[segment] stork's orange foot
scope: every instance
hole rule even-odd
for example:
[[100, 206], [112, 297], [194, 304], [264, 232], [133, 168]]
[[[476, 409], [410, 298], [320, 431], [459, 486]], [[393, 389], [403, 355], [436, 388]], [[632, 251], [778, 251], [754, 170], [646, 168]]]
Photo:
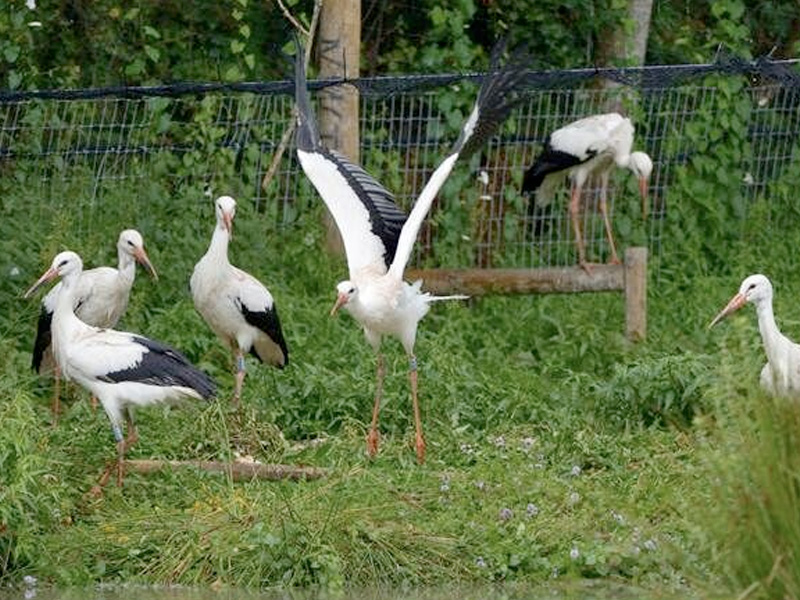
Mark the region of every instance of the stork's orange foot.
[[418, 464], [422, 465], [425, 461], [426, 445], [424, 440], [421, 435], [417, 435], [415, 444], [416, 448], [417, 460]]
[[378, 454], [379, 440], [380, 436], [376, 429], [371, 429], [367, 437], [367, 453], [370, 458], [374, 458]]

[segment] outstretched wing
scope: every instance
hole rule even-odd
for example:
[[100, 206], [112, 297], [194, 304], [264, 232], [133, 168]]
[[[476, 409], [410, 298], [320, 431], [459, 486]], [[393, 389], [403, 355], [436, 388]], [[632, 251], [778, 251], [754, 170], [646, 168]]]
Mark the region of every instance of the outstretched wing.
[[344, 243], [351, 278], [365, 266], [383, 274], [394, 259], [398, 241], [406, 216], [396, 205], [392, 194], [362, 168], [338, 153], [324, 148], [321, 144], [308, 96], [303, 53], [298, 47], [295, 68], [295, 90], [298, 128], [296, 137], [297, 155], [303, 170], [325, 203], [336, 223]]
[[388, 271], [392, 275], [401, 279], [410, 256], [421, 225], [428, 213], [436, 195], [446, 180], [458, 158], [467, 156], [490, 138], [520, 100], [516, 90], [525, 72], [524, 65], [525, 61], [523, 52], [516, 51], [504, 67], [499, 67], [500, 58], [505, 49], [505, 43], [501, 41], [496, 44], [492, 52], [489, 71], [484, 77], [473, 110], [463, 126], [459, 136], [450, 153], [436, 169], [420, 194], [401, 232], [394, 260]]

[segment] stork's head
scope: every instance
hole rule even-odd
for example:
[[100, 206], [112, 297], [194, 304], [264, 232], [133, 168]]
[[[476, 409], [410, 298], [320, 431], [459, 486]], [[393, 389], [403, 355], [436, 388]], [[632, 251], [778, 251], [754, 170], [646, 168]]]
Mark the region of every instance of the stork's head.
[[79, 255], [70, 251], [66, 251], [58, 254], [54, 259], [50, 267], [24, 295], [25, 299], [29, 297], [44, 284], [59, 277], [63, 278], [66, 283], [80, 276], [83, 269], [83, 264]]
[[637, 178], [640, 193], [642, 200], [642, 214], [644, 218], [647, 214], [647, 201], [649, 180], [653, 170], [653, 163], [648, 154], [639, 151], [631, 153], [629, 160], [628, 167]]
[[358, 293], [358, 289], [352, 281], [347, 280], [341, 282], [336, 286], [337, 292], [337, 299], [329, 314], [333, 317], [340, 308], [347, 305]]
[[121, 232], [118, 241], [117, 247], [119, 253], [126, 254], [130, 256], [145, 268], [152, 277], [157, 281], [158, 275], [145, 250], [143, 238], [138, 231], [132, 229], [128, 229]]
[[215, 202], [216, 214], [218, 225], [222, 227], [230, 234], [232, 234], [232, 225], [236, 210], [236, 200], [230, 196], [220, 196]]
[[713, 326], [726, 317], [739, 309], [747, 303], [751, 303], [758, 305], [765, 301], [770, 302], [773, 295], [773, 291], [771, 283], [766, 276], [759, 274], [751, 275], [744, 279], [738, 292], [711, 322], [709, 328]]

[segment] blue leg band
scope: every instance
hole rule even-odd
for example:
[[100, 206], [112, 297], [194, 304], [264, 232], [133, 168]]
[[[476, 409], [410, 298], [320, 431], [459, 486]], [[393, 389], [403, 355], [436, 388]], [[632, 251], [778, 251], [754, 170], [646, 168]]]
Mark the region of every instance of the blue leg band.
[[123, 434], [121, 429], [119, 425], [115, 423], [113, 424], [112, 425], [112, 429], [114, 437], [116, 442], [120, 442], [123, 441]]
[[236, 363], [237, 371], [240, 372], [244, 372], [245, 370], [245, 361], [244, 356], [238, 356], [236, 359]]

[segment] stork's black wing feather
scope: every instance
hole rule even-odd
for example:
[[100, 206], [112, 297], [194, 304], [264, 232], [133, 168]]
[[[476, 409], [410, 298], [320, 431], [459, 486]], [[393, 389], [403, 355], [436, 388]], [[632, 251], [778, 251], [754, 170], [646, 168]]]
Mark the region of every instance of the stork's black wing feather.
[[[281, 350], [285, 361], [274, 366], [282, 369], [289, 364], [289, 356], [287, 344], [285, 340], [277, 311], [274, 305], [269, 310], [255, 311], [251, 311], [243, 304], [239, 301], [238, 306], [247, 323], [257, 328], [265, 333]], [[259, 356], [254, 345], [251, 349], [251, 354], [259, 360], [264, 362], [264, 358]]]
[[140, 336], [132, 335], [132, 341], [144, 347], [147, 351], [143, 353], [141, 360], [136, 364], [127, 368], [105, 374], [101, 379], [108, 382], [116, 383], [128, 381], [160, 386], [180, 386], [194, 389], [203, 399], [210, 399], [216, 394], [217, 384], [211, 377], [190, 363], [184, 355], [175, 349], [161, 342]]
[[53, 312], [48, 310], [42, 305], [37, 323], [37, 332], [33, 350], [31, 366], [34, 371], [38, 373], [43, 361], [44, 354], [52, 341], [52, 333], [51, 331]]

